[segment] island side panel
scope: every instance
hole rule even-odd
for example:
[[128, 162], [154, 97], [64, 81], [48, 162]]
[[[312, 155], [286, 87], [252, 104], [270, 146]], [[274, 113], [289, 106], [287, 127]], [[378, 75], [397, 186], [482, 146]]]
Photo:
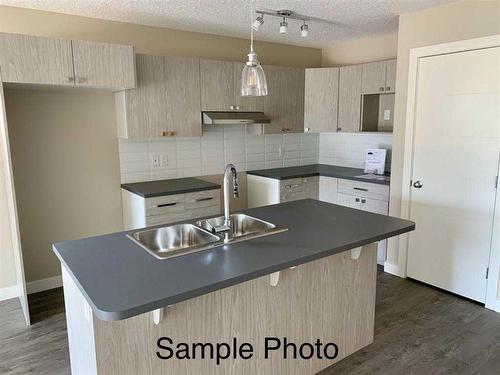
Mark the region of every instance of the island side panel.
[[[354, 261], [348, 251], [282, 271], [279, 284], [275, 287], [269, 285], [269, 275], [169, 306], [160, 325], [153, 325], [151, 312], [122, 321], [108, 322], [100, 320], [93, 316], [98, 374], [214, 374], [254, 374], [261, 373], [284, 374], [307, 374], [319, 371], [373, 342], [376, 277], [376, 244], [371, 244], [363, 248], [360, 258]], [[159, 360], [156, 355], [156, 340], [163, 336], [169, 337], [176, 343], [209, 342], [213, 343], [222, 342], [230, 343], [235, 336], [239, 343], [250, 342], [254, 347], [255, 354], [251, 360], [233, 359], [223, 360], [219, 367], [212, 360]], [[339, 357], [335, 360], [283, 360], [280, 352], [274, 352], [268, 360], [264, 359], [263, 343], [266, 336], [287, 337], [289, 342], [301, 343], [321, 339], [323, 343], [334, 342], [339, 346]]]
[[91, 309], [70, 275], [64, 265], [61, 265], [62, 273], [64, 296], [66, 318], [70, 356], [71, 374], [93, 374], [97, 373], [93, 324], [93, 315]]

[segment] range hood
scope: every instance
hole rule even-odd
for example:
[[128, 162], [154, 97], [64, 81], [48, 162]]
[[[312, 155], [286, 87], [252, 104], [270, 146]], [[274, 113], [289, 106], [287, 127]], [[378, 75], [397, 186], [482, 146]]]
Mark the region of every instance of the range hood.
[[270, 118], [265, 115], [264, 112], [256, 112], [222, 111], [203, 111], [202, 114], [202, 121], [203, 125], [233, 124], [266, 124], [270, 123]]

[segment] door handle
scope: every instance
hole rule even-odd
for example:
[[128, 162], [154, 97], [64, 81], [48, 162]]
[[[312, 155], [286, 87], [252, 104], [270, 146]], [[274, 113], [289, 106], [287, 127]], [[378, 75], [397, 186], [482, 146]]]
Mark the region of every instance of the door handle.
[[423, 185], [420, 181], [416, 181], [413, 183], [413, 187], [416, 188], [418, 188], [419, 189], [423, 187]]

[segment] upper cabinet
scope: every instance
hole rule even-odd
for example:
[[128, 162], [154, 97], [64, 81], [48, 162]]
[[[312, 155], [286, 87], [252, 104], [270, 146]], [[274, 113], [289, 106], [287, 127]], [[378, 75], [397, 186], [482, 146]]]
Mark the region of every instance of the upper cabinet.
[[362, 76], [362, 94], [376, 94], [394, 92], [395, 74], [395, 60], [387, 60], [385, 61], [381, 61], [363, 64], [362, 67], [363, 71]]
[[263, 97], [244, 97], [240, 96], [241, 76], [244, 64], [225, 61], [207, 60], [201, 60], [200, 65], [201, 97], [201, 109], [204, 111], [263, 111]]
[[120, 138], [141, 139], [159, 137], [167, 131], [167, 102], [164, 65], [164, 57], [136, 54], [137, 81], [137, 88], [132, 90], [125, 90], [115, 94], [117, 109], [118, 134]]
[[338, 118], [338, 131], [347, 132], [356, 132], [360, 129], [361, 107], [362, 74], [363, 70], [361, 65], [344, 66], [340, 68], [339, 89]]
[[201, 108], [200, 93], [200, 60], [193, 58], [171, 57], [165, 57], [165, 75], [167, 103], [167, 118], [168, 128], [176, 135], [185, 137], [202, 135], [201, 119], [200, 106]]
[[338, 104], [339, 82], [339, 68], [315, 68], [305, 70], [305, 82], [304, 115], [304, 127], [306, 131], [317, 132], [333, 132], [337, 131]]
[[4, 82], [89, 87], [118, 89], [135, 87], [135, 68], [133, 46], [67, 40], [6, 33], [0, 33], [0, 65]]
[[396, 71], [397, 61], [398, 60], [394, 59], [393, 60], [389, 60], [385, 63], [387, 63], [386, 68], [386, 85], [385, 92], [388, 93], [393, 93], [395, 92], [396, 80]]
[[71, 41], [62, 39], [48, 38], [17, 34], [0, 33], [0, 65], [2, 72], [2, 78], [4, 82], [42, 84], [74, 86], [74, 80], [73, 63]]
[[228, 61], [200, 60], [200, 67], [201, 95], [201, 109], [204, 111], [227, 111], [235, 109], [234, 98], [234, 80], [233, 63]]
[[264, 125], [264, 130], [265, 134], [295, 132], [303, 132], [304, 128], [304, 97], [305, 75], [304, 69], [287, 67], [273, 66], [264, 66], [268, 89], [268, 95], [264, 97], [264, 112], [271, 118], [271, 123]]
[[200, 93], [199, 66], [199, 60], [191, 58], [151, 56], [138, 54], [136, 58], [137, 70], [137, 89], [121, 91], [115, 94], [118, 129], [118, 137], [132, 139], [149, 139], [173, 136], [201, 136]]
[[135, 81], [134, 52], [132, 46], [82, 41], [72, 41], [75, 78], [76, 84], [80, 86], [112, 88], [132, 88], [136, 86]]

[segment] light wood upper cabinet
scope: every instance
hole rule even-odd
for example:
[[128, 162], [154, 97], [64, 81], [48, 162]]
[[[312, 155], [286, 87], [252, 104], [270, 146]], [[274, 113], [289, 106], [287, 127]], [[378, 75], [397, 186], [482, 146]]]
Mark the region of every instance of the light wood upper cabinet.
[[304, 133], [304, 100], [305, 78], [305, 69], [287, 67], [283, 67], [285, 84], [285, 91], [280, 93], [285, 97], [285, 110], [283, 114], [283, 121], [285, 125], [285, 132], [289, 132]]
[[263, 97], [244, 97], [240, 95], [241, 82], [241, 78], [243, 67], [244, 69], [245, 64], [241, 63], [233, 63], [234, 83], [234, 101], [235, 109], [241, 111], [256, 111], [260, 112], [264, 110], [264, 101]]
[[201, 109], [204, 111], [226, 111], [231, 110], [234, 106], [234, 81], [233, 62], [209, 60], [200, 60], [201, 101]]
[[378, 61], [380, 62], [367, 63], [362, 65], [362, 94], [376, 94], [385, 92], [386, 72], [386, 61]]
[[122, 91], [115, 94], [119, 137], [131, 139], [151, 139], [169, 136], [201, 136], [200, 91], [199, 66], [199, 60], [190, 58], [152, 56], [137, 54], [137, 76], [138, 84], [136, 89]]
[[361, 107], [361, 97], [362, 75], [363, 70], [361, 65], [340, 67], [339, 82], [339, 96], [338, 119], [338, 131], [347, 132], [356, 132], [360, 129]]
[[77, 86], [90, 87], [123, 88], [133, 88], [136, 86], [134, 62], [134, 52], [132, 46], [84, 41], [72, 41], [73, 56], [74, 62], [75, 81]]
[[168, 128], [174, 131], [174, 135], [187, 137], [192, 136], [202, 136], [200, 104], [200, 60], [192, 58], [170, 57], [165, 57], [165, 72], [167, 100], [167, 111], [168, 115], [167, 120], [168, 124]]
[[398, 60], [394, 59], [392, 60], [388, 60], [386, 63], [386, 83], [385, 92], [388, 93], [393, 93], [395, 92], [396, 80], [396, 71], [397, 61]]
[[268, 95], [264, 97], [264, 111], [266, 115], [270, 117], [272, 123], [264, 125], [264, 130], [266, 134], [290, 132], [303, 132], [304, 112], [304, 86], [305, 76], [304, 69], [275, 66], [264, 66], [268, 88]]
[[48, 38], [17, 34], [0, 33], [0, 65], [4, 82], [57, 85], [61, 85], [74, 86], [74, 81], [73, 62], [72, 58], [71, 41], [62, 39]]
[[116, 93], [117, 115], [119, 137], [133, 139], [145, 139], [159, 137], [167, 130], [167, 102], [164, 65], [164, 57], [136, 54], [137, 81], [137, 89], [127, 90]]
[[337, 132], [338, 102], [339, 68], [315, 68], [305, 70], [305, 90], [304, 113], [304, 128], [314, 132]]

